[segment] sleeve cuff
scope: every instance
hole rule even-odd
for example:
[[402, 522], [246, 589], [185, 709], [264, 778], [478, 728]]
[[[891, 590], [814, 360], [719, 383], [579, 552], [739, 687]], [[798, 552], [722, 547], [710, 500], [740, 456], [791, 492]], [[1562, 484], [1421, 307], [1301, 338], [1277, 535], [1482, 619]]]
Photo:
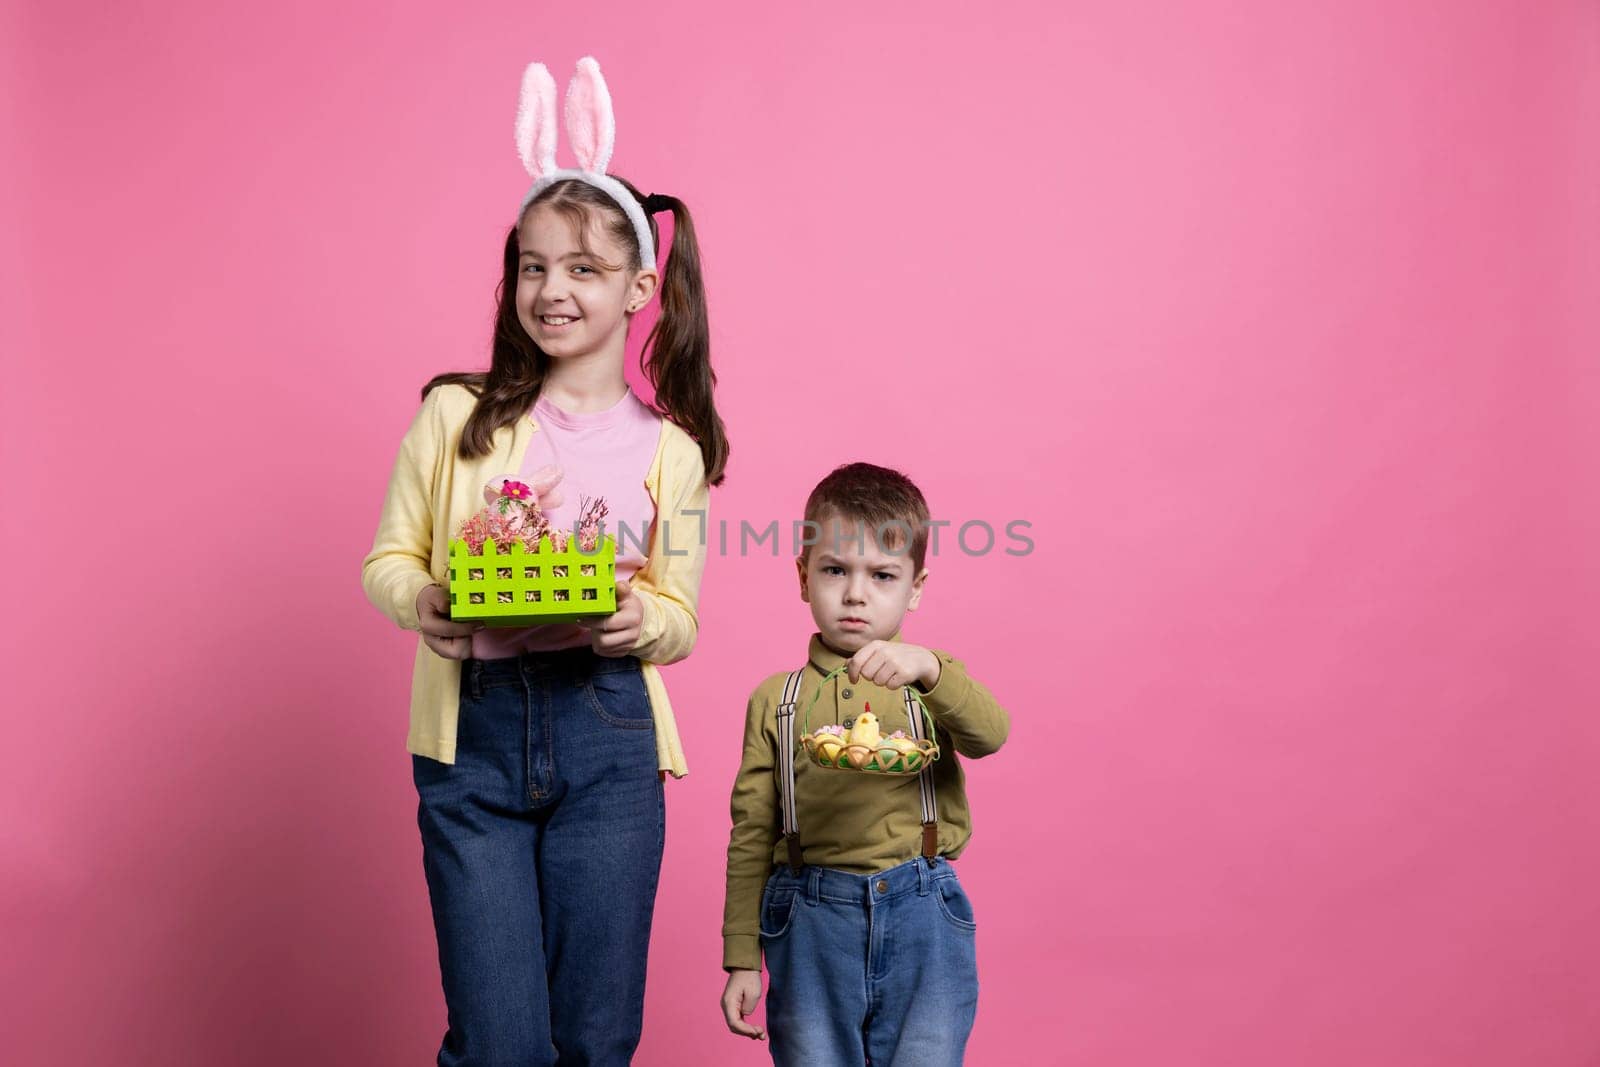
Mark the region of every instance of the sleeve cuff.
[[724, 935], [723, 969], [727, 971], [738, 970], [760, 970], [762, 958], [758, 935]]
[[420, 632], [420, 622], [417, 610], [417, 599], [423, 589], [430, 585], [439, 584], [429, 575], [424, 573], [416, 575], [402, 583], [400, 603], [396, 605], [396, 618], [402, 629]]
[[640, 601], [641, 609], [640, 631], [634, 651], [650, 646], [660, 638], [663, 629], [662, 614], [660, 606], [651, 592], [634, 589], [634, 595]]
[[933, 688], [923, 691], [923, 698], [931, 713], [938, 715], [956, 710], [966, 701], [970, 688], [970, 681], [962, 665], [949, 654], [938, 650], [932, 650], [940, 663], [940, 678]]

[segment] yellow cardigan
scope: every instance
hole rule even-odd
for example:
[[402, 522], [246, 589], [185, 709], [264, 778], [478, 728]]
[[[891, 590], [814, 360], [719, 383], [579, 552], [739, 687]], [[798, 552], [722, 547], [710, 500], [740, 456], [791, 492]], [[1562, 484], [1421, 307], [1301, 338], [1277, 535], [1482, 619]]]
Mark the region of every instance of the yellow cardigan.
[[[372, 549], [363, 562], [362, 584], [368, 599], [401, 628], [420, 632], [415, 599], [428, 584], [446, 583], [448, 543], [462, 521], [482, 507], [482, 488], [492, 477], [520, 471], [533, 429], [526, 417], [496, 431], [489, 454], [470, 461], [460, 458], [457, 445], [476, 399], [464, 386], [453, 384], [432, 389], [402, 440], [386, 494]], [[671, 706], [657, 666], [684, 659], [693, 648], [698, 632], [697, 599], [706, 553], [708, 489], [700, 447], [677, 425], [663, 418], [659, 443], [644, 484], [657, 509], [646, 562], [629, 583], [643, 606], [640, 638], [632, 652], [643, 661], [643, 676], [652, 705], [659, 767], [679, 779], [688, 773]], [[461, 663], [435, 655], [419, 638], [413, 673], [407, 751], [446, 763], [454, 763]]]

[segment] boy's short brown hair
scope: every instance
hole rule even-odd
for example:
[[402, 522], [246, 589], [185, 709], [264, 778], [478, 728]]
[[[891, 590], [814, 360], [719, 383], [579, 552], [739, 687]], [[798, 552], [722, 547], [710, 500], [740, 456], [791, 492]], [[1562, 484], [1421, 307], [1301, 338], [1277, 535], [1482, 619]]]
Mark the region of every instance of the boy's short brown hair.
[[[847, 522], [863, 524], [884, 550], [910, 556], [918, 572], [924, 567], [930, 515], [924, 495], [910, 479], [898, 471], [868, 463], [856, 462], [837, 467], [813, 489], [806, 503], [804, 517], [806, 521], [821, 524], [825, 518], [837, 518]], [[808, 557], [810, 545], [802, 549], [802, 557]]]

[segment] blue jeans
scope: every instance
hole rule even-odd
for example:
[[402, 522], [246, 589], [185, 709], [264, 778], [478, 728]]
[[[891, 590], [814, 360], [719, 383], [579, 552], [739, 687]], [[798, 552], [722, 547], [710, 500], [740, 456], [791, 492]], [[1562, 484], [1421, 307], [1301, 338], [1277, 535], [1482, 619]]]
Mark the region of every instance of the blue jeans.
[[438, 944], [449, 1026], [436, 1060], [441, 1067], [464, 1065], [628, 1064], [641, 1035], [648, 942], [664, 839], [664, 791], [658, 771], [651, 710], [637, 658], [607, 659], [581, 649], [463, 663], [455, 765], [413, 756], [425, 870]]
[[949, 861], [916, 859], [874, 875], [857, 875], [826, 868], [806, 867], [797, 874], [782, 866], [769, 878], [762, 897], [760, 938], [769, 975], [767, 1027], [774, 1064], [825, 1067], [871, 1064], [875, 1067], [934, 1067], [960, 1064], [975, 1018], [978, 992], [974, 913]]

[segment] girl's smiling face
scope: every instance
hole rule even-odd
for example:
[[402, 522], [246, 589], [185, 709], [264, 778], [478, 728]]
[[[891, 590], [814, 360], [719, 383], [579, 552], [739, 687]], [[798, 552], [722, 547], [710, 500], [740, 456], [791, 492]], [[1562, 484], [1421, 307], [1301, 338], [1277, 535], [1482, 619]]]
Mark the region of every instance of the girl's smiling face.
[[625, 347], [629, 315], [646, 303], [655, 290], [658, 278], [654, 270], [632, 270], [631, 252], [611, 235], [592, 212], [585, 212], [583, 233], [566, 213], [538, 205], [527, 212], [518, 228], [518, 276], [515, 301], [519, 322], [542, 351], [556, 360], [613, 351], [619, 358]]

